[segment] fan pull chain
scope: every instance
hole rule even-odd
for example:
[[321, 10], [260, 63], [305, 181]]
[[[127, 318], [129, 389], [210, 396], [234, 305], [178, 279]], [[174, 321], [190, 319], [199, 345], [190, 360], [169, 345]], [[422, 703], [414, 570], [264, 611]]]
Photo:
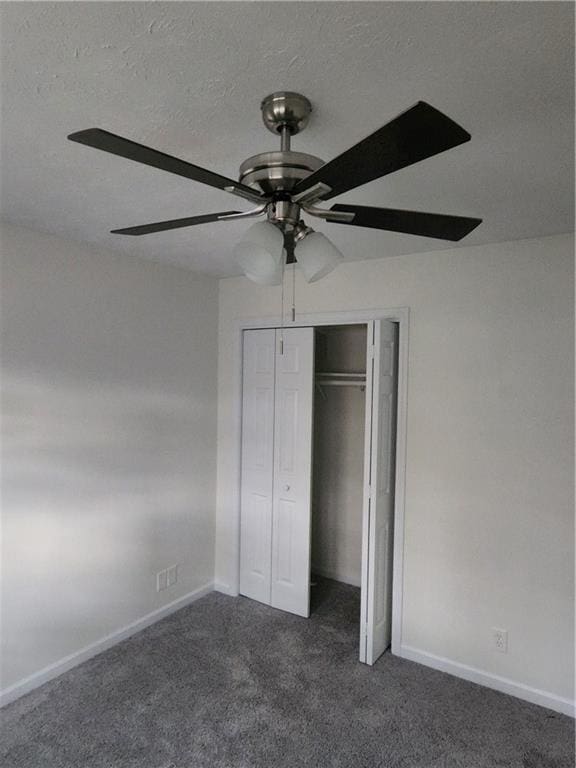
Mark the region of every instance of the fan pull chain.
[[281, 309], [280, 332], [280, 354], [283, 355], [284, 353], [284, 287], [285, 265], [285, 258], [283, 257], [282, 267], [281, 282]]
[[295, 286], [296, 280], [295, 276], [296, 262], [293, 262], [292, 267], [292, 305], [291, 316], [292, 322], [295, 322], [296, 316], [296, 309]]

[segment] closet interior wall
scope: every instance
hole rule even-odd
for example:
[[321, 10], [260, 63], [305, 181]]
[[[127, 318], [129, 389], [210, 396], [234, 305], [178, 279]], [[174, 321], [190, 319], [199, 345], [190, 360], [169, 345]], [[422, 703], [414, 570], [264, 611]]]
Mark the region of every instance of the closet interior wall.
[[312, 499], [312, 573], [359, 587], [361, 583], [363, 489], [365, 418], [365, 387], [358, 382], [350, 383], [350, 376], [341, 378], [347, 385], [323, 385], [324, 374], [366, 374], [367, 325], [316, 328], [314, 427]]

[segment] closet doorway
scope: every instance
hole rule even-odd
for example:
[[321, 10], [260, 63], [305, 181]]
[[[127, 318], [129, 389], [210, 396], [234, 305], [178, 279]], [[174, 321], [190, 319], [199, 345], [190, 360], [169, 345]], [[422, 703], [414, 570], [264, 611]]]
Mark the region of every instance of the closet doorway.
[[355, 586], [360, 592], [358, 619], [360, 661], [371, 664], [388, 648], [391, 639], [396, 415], [398, 376], [398, 323], [386, 320], [374, 320], [364, 323], [317, 327], [263, 328], [243, 331], [242, 450], [240, 528], [240, 594], [301, 616], [310, 616], [310, 593], [317, 588], [317, 575]]

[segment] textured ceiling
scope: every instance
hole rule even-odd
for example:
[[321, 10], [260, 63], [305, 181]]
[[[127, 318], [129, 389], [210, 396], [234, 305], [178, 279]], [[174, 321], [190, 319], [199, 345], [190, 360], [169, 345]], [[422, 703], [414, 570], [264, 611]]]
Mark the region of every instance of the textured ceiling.
[[[51, 3], [1, 3], [1, 217], [20, 225], [139, 256], [176, 263], [216, 275], [238, 274], [231, 257], [232, 246], [249, 224], [245, 222], [221, 223], [133, 238], [110, 235], [109, 229], [250, 205], [223, 192], [66, 141], [67, 133], [89, 127], [101, 127], [234, 178], [245, 157], [279, 145], [261, 123], [260, 98], [275, 90], [297, 90], [310, 97], [315, 110], [308, 129], [293, 140], [293, 148], [329, 159], [420, 100], [428, 101], [472, 132], [472, 142], [343, 195], [339, 201], [484, 217], [484, 223], [461, 243], [466, 245], [541, 236], [573, 230], [573, 4], [565, 2], [361, 3], [295, 2], [250, 3], [102, 2]], [[442, 241], [313, 222], [313, 227], [327, 233], [348, 259], [364, 259], [451, 247]]]

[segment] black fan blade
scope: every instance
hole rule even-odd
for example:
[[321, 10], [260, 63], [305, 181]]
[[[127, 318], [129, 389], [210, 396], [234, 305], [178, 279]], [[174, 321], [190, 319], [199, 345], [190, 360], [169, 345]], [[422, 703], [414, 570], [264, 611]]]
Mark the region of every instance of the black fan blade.
[[336, 204], [329, 210], [353, 213], [355, 218], [350, 222], [333, 222], [337, 223], [345, 223], [350, 225], [391, 231], [434, 238], [456, 241], [460, 240], [474, 229], [481, 223], [482, 219], [385, 208]]
[[320, 198], [327, 200], [354, 188], [466, 142], [471, 138], [470, 134], [441, 112], [422, 101], [417, 104], [298, 183], [293, 191], [296, 195], [322, 182], [332, 189]]
[[69, 140], [76, 142], [138, 162], [172, 173], [182, 176], [207, 185], [231, 192], [241, 197], [256, 201], [262, 200], [262, 195], [250, 188], [230, 179], [164, 153], [145, 146], [98, 128], [91, 128], [68, 135]]
[[110, 231], [112, 234], [133, 235], [138, 236], [173, 229], [187, 227], [217, 221], [233, 214], [237, 214], [237, 211], [228, 211], [218, 213], [202, 215], [165, 221], [119, 229]]

